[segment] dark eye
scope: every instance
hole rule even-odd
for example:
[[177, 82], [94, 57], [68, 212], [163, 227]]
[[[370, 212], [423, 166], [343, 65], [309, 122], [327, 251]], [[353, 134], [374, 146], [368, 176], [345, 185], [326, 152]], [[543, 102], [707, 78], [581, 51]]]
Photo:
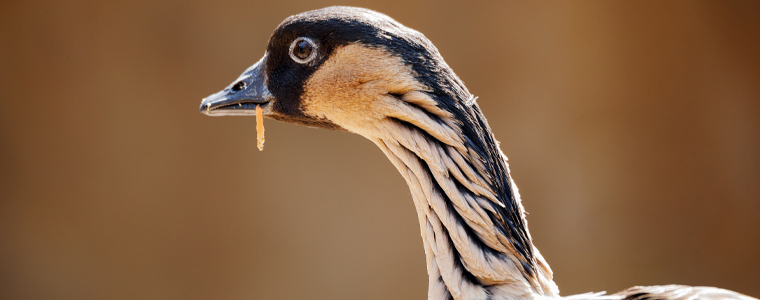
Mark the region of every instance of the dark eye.
[[293, 43], [290, 48], [290, 56], [296, 61], [300, 63], [305, 63], [311, 60], [315, 56], [316, 50], [316, 46], [313, 41], [307, 38], [297, 38]]
[[295, 48], [294, 46], [294, 55], [295, 55], [301, 59], [306, 59], [310, 55], [312, 51], [312, 47], [310, 43], [307, 41], [303, 40], [299, 42], [298, 42], [296, 46]]

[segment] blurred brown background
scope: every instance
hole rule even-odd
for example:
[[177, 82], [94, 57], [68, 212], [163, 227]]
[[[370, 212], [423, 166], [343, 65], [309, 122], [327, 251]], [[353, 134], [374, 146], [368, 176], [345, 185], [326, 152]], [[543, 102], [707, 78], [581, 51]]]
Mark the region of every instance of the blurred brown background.
[[385, 13], [428, 36], [476, 96], [509, 160], [524, 201], [535, 242], [553, 268], [562, 295], [601, 290], [612, 292], [632, 286], [674, 283], [717, 286], [760, 297], [760, 4], [755, 1], [476, 2], [452, 1], [272, 1], [147, 1], [100, 2], [96, 1], [17, 1], [0, 3], [0, 180], [0, 299], [426, 299], [427, 279], [414, 205], [403, 179], [375, 146], [357, 135], [305, 128], [268, 121], [266, 151], [256, 151], [254, 118], [209, 118], [198, 113], [200, 99], [223, 88], [263, 54], [270, 32], [288, 15], [336, 4], [363, 6]]

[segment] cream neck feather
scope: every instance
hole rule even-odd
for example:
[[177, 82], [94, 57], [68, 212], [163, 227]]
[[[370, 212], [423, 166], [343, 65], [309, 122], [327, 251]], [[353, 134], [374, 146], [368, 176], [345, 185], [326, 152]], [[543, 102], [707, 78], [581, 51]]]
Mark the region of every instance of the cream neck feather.
[[[516, 251], [512, 243], [495, 222], [503, 222], [494, 206], [505, 206], [491, 188], [491, 179], [486, 174], [484, 160], [475, 152], [466, 147], [458, 123], [442, 110], [423, 92], [413, 91], [407, 93], [393, 105], [386, 107], [395, 107], [387, 117], [376, 121], [373, 126], [357, 132], [372, 140], [398, 169], [410, 188], [417, 212], [426, 256], [429, 279], [429, 299], [534, 299], [538, 297], [557, 297], [558, 292], [550, 269], [537, 249], [529, 242], [535, 261], [528, 261]], [[518, 215], [524, 219], [524, 209], [518, 204]], [[444, 122], [433, 120], [429, 114], [439, 115]], [[512, 188], [519, 203], [516, 186], [510, 182]], [[507, 160], [502, 154], [498, 159]], [[531, 272], [525, 265], [530, 264]]]

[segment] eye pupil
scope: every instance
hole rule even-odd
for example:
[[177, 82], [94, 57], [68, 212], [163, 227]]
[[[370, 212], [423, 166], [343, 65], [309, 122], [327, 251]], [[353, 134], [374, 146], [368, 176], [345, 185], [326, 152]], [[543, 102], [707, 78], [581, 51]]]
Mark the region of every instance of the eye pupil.
[[301, 59], [305, 59], [309, 57], [311, 55], [312, 51], [312, 46], [308, 41], [304, 40], [298, 42], [294, 50], [296, 56]]

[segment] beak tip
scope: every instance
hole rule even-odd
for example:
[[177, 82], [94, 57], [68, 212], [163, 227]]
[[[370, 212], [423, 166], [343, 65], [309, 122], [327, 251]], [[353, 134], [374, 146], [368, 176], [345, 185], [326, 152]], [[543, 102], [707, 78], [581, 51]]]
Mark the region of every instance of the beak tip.
[[199, 108], [199, 111], [204, 114], [208, 114], [211, 103], [207, 103], [207, 98], [203, 98], [201, 104]]

